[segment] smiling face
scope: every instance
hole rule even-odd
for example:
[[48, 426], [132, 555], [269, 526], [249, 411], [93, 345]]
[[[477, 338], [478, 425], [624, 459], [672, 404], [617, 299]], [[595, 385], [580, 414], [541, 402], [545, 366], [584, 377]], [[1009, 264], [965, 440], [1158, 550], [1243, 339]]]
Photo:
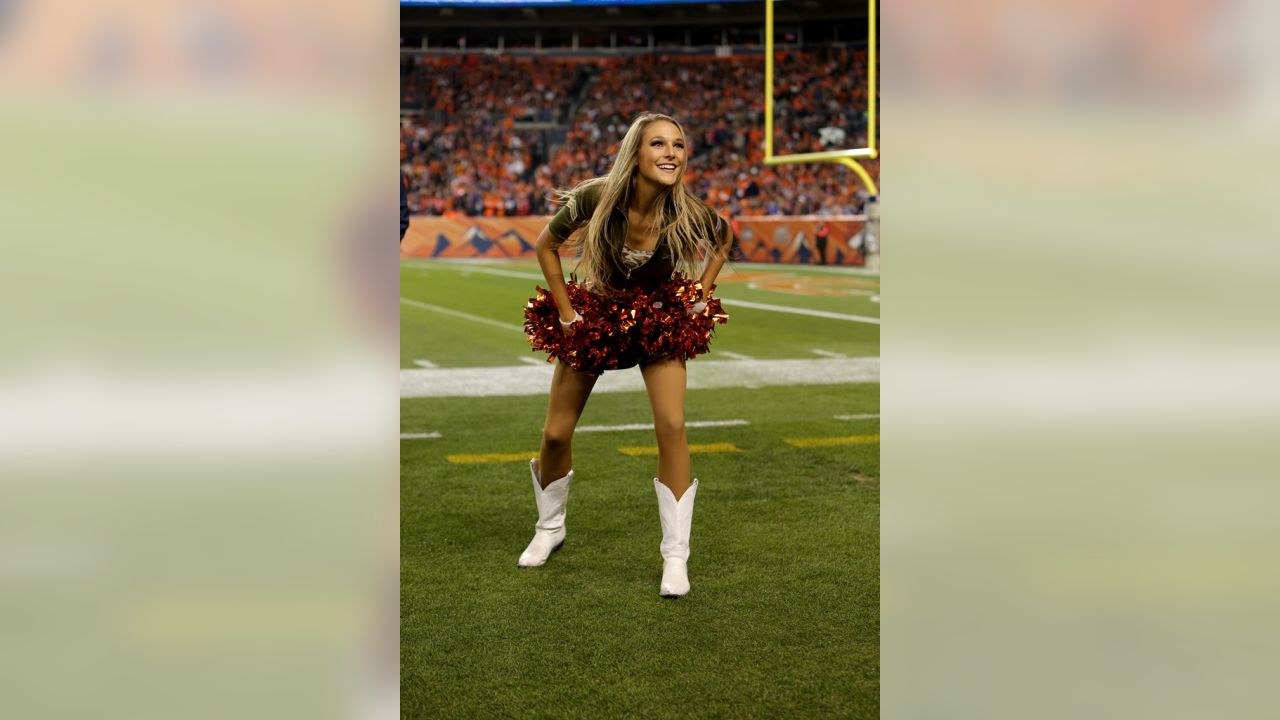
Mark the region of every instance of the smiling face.
[[686, 163], [686, 146], [684, 136], [679, 127], [673, 123], [665, 120], [657, 120], [650, 123], [644, 128], [637, 161], [637, 172], [640, 178], [649, 181], [660, 188], [669, 188], [678, 183], [682, 178]]

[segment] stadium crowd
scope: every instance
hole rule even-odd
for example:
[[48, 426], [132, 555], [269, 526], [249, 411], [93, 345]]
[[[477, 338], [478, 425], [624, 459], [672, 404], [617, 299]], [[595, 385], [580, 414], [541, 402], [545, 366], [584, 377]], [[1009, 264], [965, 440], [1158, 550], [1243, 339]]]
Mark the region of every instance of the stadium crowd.
[[[731, 215], [835, 215], [861, 212], [867, 195], [847, 168], [831, 164], [763, 165], [764, 60], [759, 56], [726, 58], [655, 54], [625, 58], [558, 59], [499, 56], [413, 56], [402, 65], [402, 168], [410, 180], [410, 206], [416, 213], [436, 215], [525, 215], [554, 213], [549, 192], [606, 172], [619, 141], [634, 116], [647, 109], [670, 113], [683, 123], [690, 140], [687, 180], [692, 191]], [[779, 53], [775, 65], [775, 155], [866, 146], [865, 50], [836, 47]], [[542, 129], [516, 129], [516, 123], [562, 123], [569, 128], [553, 153]], [[878, 177], [878, 161], [867, 166], [873, 178]]]

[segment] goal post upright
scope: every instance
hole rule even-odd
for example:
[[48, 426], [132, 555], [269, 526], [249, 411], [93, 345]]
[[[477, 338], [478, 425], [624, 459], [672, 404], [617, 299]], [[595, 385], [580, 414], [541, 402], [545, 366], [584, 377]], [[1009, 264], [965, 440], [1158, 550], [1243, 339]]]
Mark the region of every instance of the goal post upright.
[[876, 62], [877, 44], [876, 21], [876, 0], [868, 0], [869, 10], [868, 14], [867, 91], [867, 147], [850, 149], [774, 156], [773, 149], [774, 24], [774, 0], [765, 0], [765, 109], [764, 164], [769, 165], [821, 162], [835, 162], [846, 166], [854, 172], [872, 195], [879, 196], [878, 187], [867, 171], [856, 158], [876, 159], [879, 154], [876, 144]]

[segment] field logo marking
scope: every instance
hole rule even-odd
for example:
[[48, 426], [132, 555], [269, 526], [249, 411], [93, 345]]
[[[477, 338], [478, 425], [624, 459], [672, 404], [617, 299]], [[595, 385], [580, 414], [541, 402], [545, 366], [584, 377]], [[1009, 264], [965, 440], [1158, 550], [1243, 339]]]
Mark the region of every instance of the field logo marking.
[[[709, 444], [689, 444], [689, 453], [708, 453], [737, 452], [741, 451], [732, 443], [713, 443]], [[652, 456], [658, 454], [658, 447], [618, 447], [619, 452], [629, 456], [637, 457], [642, 456]]]
[[798, 448], [827, 447], [854, 444], [879, 444], [879, 434], [873, 435], [812, 438], [792, 439], [785, 439], [786, 443]]
[[749, 289], [812, 297], [865, 297], [878, 294], [880, 287], [879, 281], [859, 278], [816, 277], [784, 272], [770, 273], [758, 272], [728, 275], [722, 279], [720, 283], [737, 284], [745, 283]]

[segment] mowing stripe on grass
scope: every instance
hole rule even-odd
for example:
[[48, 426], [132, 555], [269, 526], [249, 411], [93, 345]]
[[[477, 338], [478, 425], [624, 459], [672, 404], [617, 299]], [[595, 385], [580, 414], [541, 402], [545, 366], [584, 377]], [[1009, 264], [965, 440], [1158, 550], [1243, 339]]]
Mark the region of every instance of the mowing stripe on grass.
[[[738, 387], [755, 388], [784, 385], [830, 385], [879, 382], [880, 359], [876, 356], [834, 359], [803, 359], [738, 361], [694, 360], [687, 364], [689, 390]], [[555, 365], [541, 362], [539, 366], [525, 365], [479, 368], [401, 369], [400, 374], [401, 398], [436, 397], [468, 397], [546, 395]], [[593, 393], [643, 392], [645, 388], [642, 377], [636, 368], [605, 373], [596, 384]]]
[[879, 434], [874, 435], [792, 439], [785, 439], [786, 443], [798, 448], [823, 447], [856, 444], [875, 444], [879, 442]]
[[431, 432], [427, 433], [400, 433], [400, 439], [404, 440], [415, 439], [437, 439], [443, 436], [438, 432]]
[[524, 334], [523, 326], [505, 323], [459, 311], [401, 297], [399, 302], [414, 307], [476, 322], [508, 330], [513, 330]]
[[844, 420], [880, 419], [880, 414], [876, 413], [868, 413], [866, 414], [859, 414], [833, 415], [833, 419]]
[[880, 325], [882, 320], [877, 318], [824, 311], [754, 302], [721, 296], [721, 301], [726, 304], [726, 309], [732, 314], [733, 305], [749, 308], [816, 317]]
[[[740, 452], [740, 450], [732, 443], [713, 443], [709, 444], [689, 444], [689, 453], [698, 453]], [[658, 449], [655, 445], [654, 447], [622, 447], [618, 448], [619, 452], [629, 456], [649, 456], [658, 454]]]
[[539, 452], [535, 451], [520, 453], [497, 453], [448, 455], [446, 459], [451, 463], [460, 464], [471, 464], [486, 463], [527, 461], [537, 456]]
[[[599, 432], [620, 431], [653, 430], [655, 426], [651, 423], [634, 423], [636, 424], [583, 426], [577, 428], [576, 432]], [[686, 422], [686, 428], [745, 426], [750, 424], [747, 420], [740, 419], [732, 420], [710, 421], [700, 421]]]

